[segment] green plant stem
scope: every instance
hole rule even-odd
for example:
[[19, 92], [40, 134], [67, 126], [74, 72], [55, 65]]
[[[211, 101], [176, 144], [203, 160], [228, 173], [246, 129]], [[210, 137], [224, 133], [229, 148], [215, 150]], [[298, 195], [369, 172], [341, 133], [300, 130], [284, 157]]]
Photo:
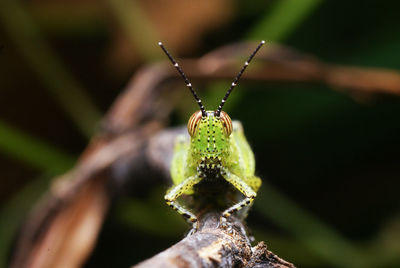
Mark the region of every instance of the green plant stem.
[[281, 41], [288, 37], [312, 11], [314, 11], [322, 1], [320, 0], [279, 0], [273, 7], [253, 28], [250, 32], [248, 36], [251, 39], [263, 40], [276, 42]]
[[310, 249], [328, 262], [333, 267], [346, 267], [350, 268], [359, 267], [368, 267], [364, 257], [352, 244], [326, 224], [325, 224], [282, 194], [271, 185], [267, 184], [264, 180], [263, 186], [260, 190], [255, 203], [255, 208], [264, 216], [297, 238], [302, 244]]
[[72, 167], [75, 161], [75, 157], [68, 155], [41, 141], [23, 133], [5, 123], [0, 121], [0, 150], [6, 153], [10, 156], [25, 163], [41, 170], [56, 173], [62, 173]]
[[67, 70], [55, 54], [42, 37], [40, 31], [36, 26], [34, 22], [19, 0], [2, 0], [0, 3], [0, 18], [4, 28], [32, 69], [41, 80], [52, 95], [73, 121], [79, 128], [85, 136], [90, 137], [101, 114], [86, 94], [82, 87]]
[[152, 23], [147, 17], [139, 1], [135, 0], [108, 0], [109, 5], [114, 13], [116, 18], [119, 22], [126, 34], [132, 44], [134, 44], [140, 56], [148, 62], [160, 59], [164, 57], [157, 44], [161, 40], [158, 40], [158, 34], [152, 24]]

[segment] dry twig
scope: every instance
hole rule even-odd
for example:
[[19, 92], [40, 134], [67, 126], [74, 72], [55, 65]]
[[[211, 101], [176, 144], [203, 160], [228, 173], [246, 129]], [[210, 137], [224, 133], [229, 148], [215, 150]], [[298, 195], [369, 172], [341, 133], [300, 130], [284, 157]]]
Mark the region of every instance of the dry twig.
[[133, 267], [136, 268], [143, 268], [150, 267], [159, 268], [163, 267], [167, 268], [202, 267], [245, 267], [284, 268], [294, 268], [295, 266], [281, 259], [268, 250], [265, 244], [261, 241], [256, 247], [251, 248], [243, 223], [236, 218], [232, 218], [230, 223], [232, 227], [230, 231], [218, 227], [219, 223], [220, 213], [215, 213], [211, 212], [200, 218], [200, 226], [199, 231], [185, 238], [170, 248], [143, 262]]

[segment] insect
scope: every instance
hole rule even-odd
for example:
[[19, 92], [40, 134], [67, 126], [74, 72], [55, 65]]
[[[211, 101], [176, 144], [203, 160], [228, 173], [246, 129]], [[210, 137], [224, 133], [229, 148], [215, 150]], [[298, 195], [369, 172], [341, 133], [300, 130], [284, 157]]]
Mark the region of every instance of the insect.
[[265, 41], [261, 41], [240, 70], [216, 110], [206, 110], [190, 82], [178, 64], [160, 41], [159, 45], [182, 77], [199, 106], [200, 110], [195, 112], [190, 118], [187, 125], [190, 141], [183, 136], [178, 136], [176, 141], [170, 170], [173, 186], [166, 192], [165, 199], [167, 204], [185, 217], [188, 221], [193, 223], [194, 230], [198, 228], [198, 219], [193, 212], [177, 201], [181, 195], [196, 195], [204, 200], [205, 196], [211, 196], [211, 200], [224, 195], [220, 192], [235, 190], [241, 192], [241, 199], [236, 198], [231, 206], [223, 210], [219, 223], [226, 226], [227, 218], [237, 211], [251, 206], [258, 190], [261, 185], [261, 179], [255, 176], [255, 164], [254, 155], [244, 135], [242, 126], [239, 121], [232, 121], [228, 115], [222, 109], [229, 96], [248, 65]]

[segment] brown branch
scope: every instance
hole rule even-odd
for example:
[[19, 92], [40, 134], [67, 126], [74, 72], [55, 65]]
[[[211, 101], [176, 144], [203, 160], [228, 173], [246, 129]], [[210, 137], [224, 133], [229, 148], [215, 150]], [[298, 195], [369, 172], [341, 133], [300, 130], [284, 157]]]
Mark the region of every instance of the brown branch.
[[[179, 100], [178, 95], [185, 92], [179, 88], [173, 87], [175, 80], [180, 79], [173, 68], [166, 63], [149, 66], [139, 70], [126, 89], [115, 102], [106, 116], [99, 131], [83, 153], [74, 169], [56, 180], [47, 194], [32, 211], [21, 230], [12, 262], [10, 267], [79, 267], [87, 258], [93, 248], [113, 192], [108, 189], [116, 188], [129, 180], [140, 183], [143, 178], [138, 174], [148, 172], [149, 166], [156, 171], [167, 174], [174, 133], [168, 132], [169, 137], [164, 143], [155, 138], [164, 125], [175, 102]], [[324, 64], [317, 60], [285, 48], [270, 46], [270, 48], [259, 55], [258, 63], [244, 75], [242, 81], [282, 81], [324, 83], [347, 92], [383, 93], [400, 95], [400, 74], [394, 71], [336, 66]], [[238, 63], [232, 59], [235, 54], [245, 55], [240, 51], [247, 48], [247, 44], [224, 47], [197, 60], [179, 60], [182, 66], [190, 77], [209, 81], [213, 79], [227, 78], [231, 79], [237, 73]], [[253, 250], [251, 260], [256, 253], [261, 251]], [[252, 263], [246, 256], [247, 266]], [[227, 234], [221, 234], [225, 239]]]
[[260, 242], [256, 247], [252, 248], [245, 232], [245, 227], [241, 221], [231, 216], [230, 228], [226, 229], [219, 227], [219, 222], [220, 214], [215, 212], [210, 212], [199, 219], [200, 226], [197, 232], [185, 238], [173, 246], [151, 258], [136, 265], [132, 268], [148, 268], [146, 267], [159, 268], [210, 267], [253, 267], [276, 268], [294, 268], [294, 265], [281, 259], [268, 250], [264, 243]]
[[[257, 67], [250, 66], [253, 70], [247, 72], [241, 80], [264, 82], [276, 81], [285, 82], [291, 82], [316, 83], [325, 84], [335, 90], [340, 88], [340, 91], [351, 93], [355, 92], [370, 93], [378, 93], [400, 95], [400, 72], [395, 70], [380, 68], [351, 67], [347, 66], [328, 64], [318, 60], [317, 58], [302, 53], [290, 48], [279, 45], [272, 45], [267, 43], [264, 49], [261, 50], [257, 56]], [[232, 79], [240, 65], [234, 58], [235, 55], [246, 55], [246, 52], [250, 51], [255, 44], [241, 43], [223, 47], [206, 55], [198, 60], [183, 60], [179, 62], [187, 72], [188, 76], [195, 78], [222, 79], [220, 78]]]

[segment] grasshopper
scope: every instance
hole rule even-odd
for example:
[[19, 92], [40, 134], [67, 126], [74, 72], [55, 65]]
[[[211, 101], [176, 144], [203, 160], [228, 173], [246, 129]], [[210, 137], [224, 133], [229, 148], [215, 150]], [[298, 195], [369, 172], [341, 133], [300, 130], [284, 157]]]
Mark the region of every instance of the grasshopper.
[[165, 196], [166, 203], [193, 224], [194, 229], [198, 229], [198, 220], [195, 214], [177, 201], [182, 194], [202, 196], [210, 194], [212, 199], [233, 188], [238, 190], [244, 198], [234, 200], [234, 204], [224, 210], [219, 223], [226, 226], [227, 220], [232, 214], [246, 207], [246, 216], [247, 210], [252, 204], [261, 185], [261, 179], [255, 175], [255, 164], [254, 155], [245, 137], [241, 123], [237, 121], [232, 121], [228, 115], [222, 109], [226, 101], [243, 73], [257, 52], [265, 42], [261, 41], [240, 70], [216, 110], [205, 110], [201, 100], [196, 93], [188, 79], [178, 64], [160, 41], [159, 45], [182, 77], [199, 106], [200, 110], [195, 112], [188, 121], [187, 127], [190, 137], [190, 141], [183, 136], [178, 136], [175, 144], [170, 173], [174, 184], [167, 192]]

